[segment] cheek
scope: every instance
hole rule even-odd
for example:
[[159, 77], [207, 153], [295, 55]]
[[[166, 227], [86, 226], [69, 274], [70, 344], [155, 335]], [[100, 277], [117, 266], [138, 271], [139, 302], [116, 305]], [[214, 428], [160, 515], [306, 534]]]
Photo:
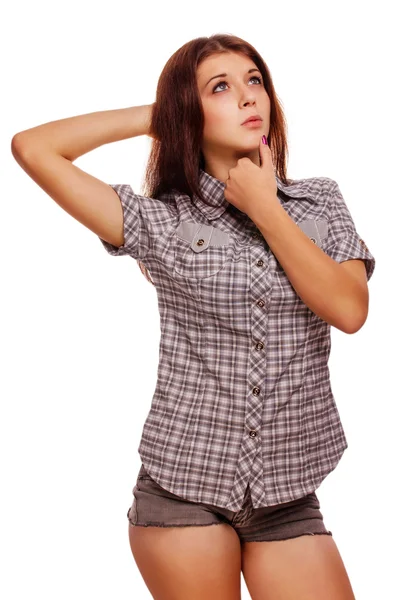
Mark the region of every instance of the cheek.
[[234, 116], [231, 115], [229, 105], [225, 102], [221, 101], [213, 103], [212, 107], [205, 108], [204, 113], [204, 134], [206, 138], [214, 138], [218, 132], [222, 132], [231, 129]]
[[269, 97], [266, 92], [265, 92], [262, 98], [262, 101], [266, 111], [269, 117], [270, 114], [270, 101]]

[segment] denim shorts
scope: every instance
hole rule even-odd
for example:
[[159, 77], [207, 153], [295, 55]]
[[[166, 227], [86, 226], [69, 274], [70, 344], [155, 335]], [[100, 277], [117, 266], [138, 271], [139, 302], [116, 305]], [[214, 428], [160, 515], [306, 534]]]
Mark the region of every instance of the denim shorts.
[[142, 465], [138, 475], [136, 484], [132, 492], [134, 497], [133, 502], [127, 513], [127, 517], [131, 526], [154, 526], [163, 527], [202, 526], [225, 523], [229, 524], [236, 530], [241, 542], [252, 541], [268, 541], [283, 540], [304, 535], [326, 534], [332, 536], [332, 532], [325, 528], [318, 498], [314, 491], [301, 498], [276, 505], [254, 509], [252, 505], [249, 486], [247, 487], [242, 508], [236, 512], [210, 504], [190, 501], [172, 493], [161, 487], [146, 471]]

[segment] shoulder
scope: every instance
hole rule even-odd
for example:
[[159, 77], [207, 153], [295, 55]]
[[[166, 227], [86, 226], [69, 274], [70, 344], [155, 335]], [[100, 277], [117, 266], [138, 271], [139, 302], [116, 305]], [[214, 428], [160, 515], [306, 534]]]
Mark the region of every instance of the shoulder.
[[151, 220], [161, 218], [173, 217], [176, 213], [176, 194], [172, 192], [167, 193], [163, 193], [154, 197], [148, 196], [141, 193], [135, 193], [130, 184], [120, 184], [112, 186], [121, 198], [137, 207], [141, 214]]
[[314, 177], [298, 179], [288, 179], [289, 185], [285, 187], [282, 183], [283, 189], [288, 195], [292, 194], [298, 196], [302, 195], [306, 196], [309, 195], [316, 199], [329, 197], [337, 186], [337, 182], [331, 178], [326, 176], [317, 176], [319, 177]]
[[277, 177], [277, 186], [279, 191], [283, 196], [284, 203], [291, 207], [297, 207], [289, 209], [294, 211], [299, 219], [305, 211], [308, 214], [313, 211], [317, 215], [325, 215], [327, 210], [336, 194], [337, 183], [332, 178], [323, 176], [298, 179], [288, 179], [288, 185], [286, 185]]

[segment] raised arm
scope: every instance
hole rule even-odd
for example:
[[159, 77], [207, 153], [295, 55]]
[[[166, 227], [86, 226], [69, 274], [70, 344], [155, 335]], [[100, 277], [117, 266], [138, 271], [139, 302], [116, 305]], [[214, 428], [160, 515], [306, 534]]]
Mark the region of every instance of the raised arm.
[[118, 195], [110, 185], [89, 174], [72, 163], [75, 159], [102, 145], [141, 135], [151, 135], [149, 128], [153, 104], [133, 107], [89, 113], [46, 123], [17, 133], [12, 139], [11, 150], [16, 161], [27, 174], [54, 200], [69, 214], [104, 240], [118, 247], [124, 243], [122, 206]]

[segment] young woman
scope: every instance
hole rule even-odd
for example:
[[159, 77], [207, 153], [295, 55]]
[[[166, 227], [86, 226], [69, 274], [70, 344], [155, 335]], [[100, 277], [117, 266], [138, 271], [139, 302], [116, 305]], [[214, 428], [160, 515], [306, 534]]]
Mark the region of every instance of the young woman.
[[[347, 443], [330, 385], [328, 365], [331, 325], [349, 334], [360, 330], [368, 315], [368, 283], [376, 262], [358, 232], [336, 182], [327, 176], [292, 181], [286, 178], [286, 123], [266, 64], [251, 44], [231, 35], [215, 35], [191, 40], [172, 55], [161, 73], [154, 105], [98, 112], [47, 123], [16, 134], [11, 144], [14, 157], [35, 182], [71, 215], [94, 232], [110, 255], [133, 257], [158, 293], [161, 326], [160, 355], [157, 383], [138, 449], [142, 462], [128, 513], [130, 546], [141, 575], [156, 600], [239, 600], [242, 570], [252, 600], [354, 600], [350, 582], [331, 531], [326, 529], [315, 490], [339, 462]], [[144, 134], [154, 138], [147, 167], [145, 195], [137, 195], [128, 184], [108, 185], [73, 165], [75, 159], [100, 145]]]

